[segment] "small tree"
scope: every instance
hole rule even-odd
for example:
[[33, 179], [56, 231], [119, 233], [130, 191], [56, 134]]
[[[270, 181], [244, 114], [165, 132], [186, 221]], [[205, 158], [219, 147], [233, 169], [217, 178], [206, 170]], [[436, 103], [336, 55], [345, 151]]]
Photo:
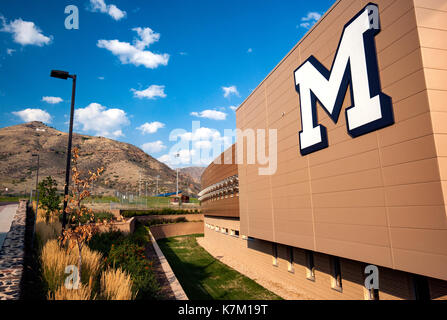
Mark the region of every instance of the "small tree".
[[97, 231], [97, 226], [94, 224], [95, 218], [92, 210], [82, 205], [82, 202], [90, 196], [90, 187], [93, 182], [97, 180], [104, 169], [102, 168], [98, 168], [95, 173], [89, 170], [87, 175], [83, 177], [83, 173], [78, 168], [78, 164], [79, 152], [78, 148], [74, 148], [72, 160], [72, 181], [71, 194], [67, 198], [67, 206], [66, 210], [67, 218], [67, 224], [66, 228], [63, 232], [62, 238], [63, 244], [68, 243], [70, 249], [73, 249], [76, 245], [78, 249], [78, 267], [79, 277], [81, 280], [82, 262], [82, 250], [86, 242], [88, 242]]
[[38, 188], [40, 196], [40, 200], [39, 207], [45, 211], [45, 220], [47, 224], [52, 214], [58, 212], [60, 208], [60, 199], [57, 193], [57, 182], [50, 176], [49, 176], [39, 183]]

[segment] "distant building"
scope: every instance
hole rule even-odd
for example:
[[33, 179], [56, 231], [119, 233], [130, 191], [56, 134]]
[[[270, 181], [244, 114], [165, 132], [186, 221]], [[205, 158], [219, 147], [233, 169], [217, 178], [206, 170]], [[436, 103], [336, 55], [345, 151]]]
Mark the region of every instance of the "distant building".
[[181, 201], [181, 203], [189, 203], [190, 199], [190, 197], [181, 193], [180, 192], [178, 196], [176, 195], [175, 194], [170, 196], [171, 200], [171, 203], [179, 203], [179, 198]]

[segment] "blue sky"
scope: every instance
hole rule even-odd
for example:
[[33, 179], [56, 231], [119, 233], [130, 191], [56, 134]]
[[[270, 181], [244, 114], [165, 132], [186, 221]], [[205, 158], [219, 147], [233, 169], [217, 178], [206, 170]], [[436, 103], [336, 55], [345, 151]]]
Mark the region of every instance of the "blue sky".
[[[200, 1], [96, 0], [69, 1], [57, 0], [1, 0], [0, 7], [0, 128], [33, 120], [41, 120], [61, 131], [68, 131], [67, 125], [71, 92], [71, 81], [49, 78], [50, 69], [66, 70], [78, 76], [76, 99], [76, 132], [104, 136], [136, 145], [171, 166], [200, 165], [191, 161], [191, 154], [209, 146], [206, 141], [213, 137], [218, 141], [224, 133], [223, 129], [235, 129], [235, 114], [231, 107], [237, 107], [302, 37], [313, 23], [332, 5], [333, 0], [298, 1], [250, 0], [223, 1], [211, 0]], [[187, 132], [177, 135], [190, 142], [189, 150], [181, 149], [180, 162], [172, 158], [173, 147], [178, 141], [169, 141], [170, 132], [180, 127]], [[66, 30], [64, 23], [67, 16], [64, 12], [66, 5], [75, 5], [79, 10], [79, 29]], [[200, 121], [201, 129], [191, 134], [193, 121]], [[193, 143], [196, 138], [205, 142]]]

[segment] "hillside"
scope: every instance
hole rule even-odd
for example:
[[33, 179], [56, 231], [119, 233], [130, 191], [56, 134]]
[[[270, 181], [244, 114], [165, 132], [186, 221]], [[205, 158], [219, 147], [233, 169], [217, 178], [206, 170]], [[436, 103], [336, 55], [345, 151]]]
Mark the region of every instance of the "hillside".
[[204, 171], [207, 168], [203, 167], [185, 167], [187, 168], [182, 168], [181, 167], [180, 172], [191, 177], [196, 183], [201, 184], [201, 176]]
[[[159, 191], [174, 192], [176, 187], [176, 172], [133, 145], [101, 137], [73, 134], [73, 145], [79, 148], [80, 152], [79, 167], [85, 170], [104, 167], [104, 172], [101, 178], [95, 185], [93, 191], [95, 195], [114, 195], [117, 191], [123, 193], [127, 192], [135, 194], [141, 190], [141, 195], [145, 194], [147, 183], [148, 194], [155, 194], [156, 178], [159, 174]], [[0, 191], [3, 195], [8, 187], [8, 194], [20, 194], [34, 188], [37, 163], [36, 158], [31, 157], [33, 153], [40, 153], [40, 177], [53, 176], [57, 181], [61, 191], [63, 188], [65, 176], [66, 153], [68, 134], [47, 126], [40, 122], [32, 122], [0, 129]], [[200, 192], [200, 184], [188, 175], [180, 173], [179, 182], [180, 189], [193, 196]]]

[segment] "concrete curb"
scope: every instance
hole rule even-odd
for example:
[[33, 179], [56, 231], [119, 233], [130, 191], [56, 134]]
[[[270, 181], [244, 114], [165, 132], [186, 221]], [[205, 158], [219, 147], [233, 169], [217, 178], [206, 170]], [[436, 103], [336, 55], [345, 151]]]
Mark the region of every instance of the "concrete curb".
[[148, 230], [151, 240], [152, 244], [157, 255], [163, 270], [167, 278], [171, 288], [175, 296], [176, 300], [189, 300], [182, 287], [171, 268], [167, 260], [158, 245], [152, 233]]

